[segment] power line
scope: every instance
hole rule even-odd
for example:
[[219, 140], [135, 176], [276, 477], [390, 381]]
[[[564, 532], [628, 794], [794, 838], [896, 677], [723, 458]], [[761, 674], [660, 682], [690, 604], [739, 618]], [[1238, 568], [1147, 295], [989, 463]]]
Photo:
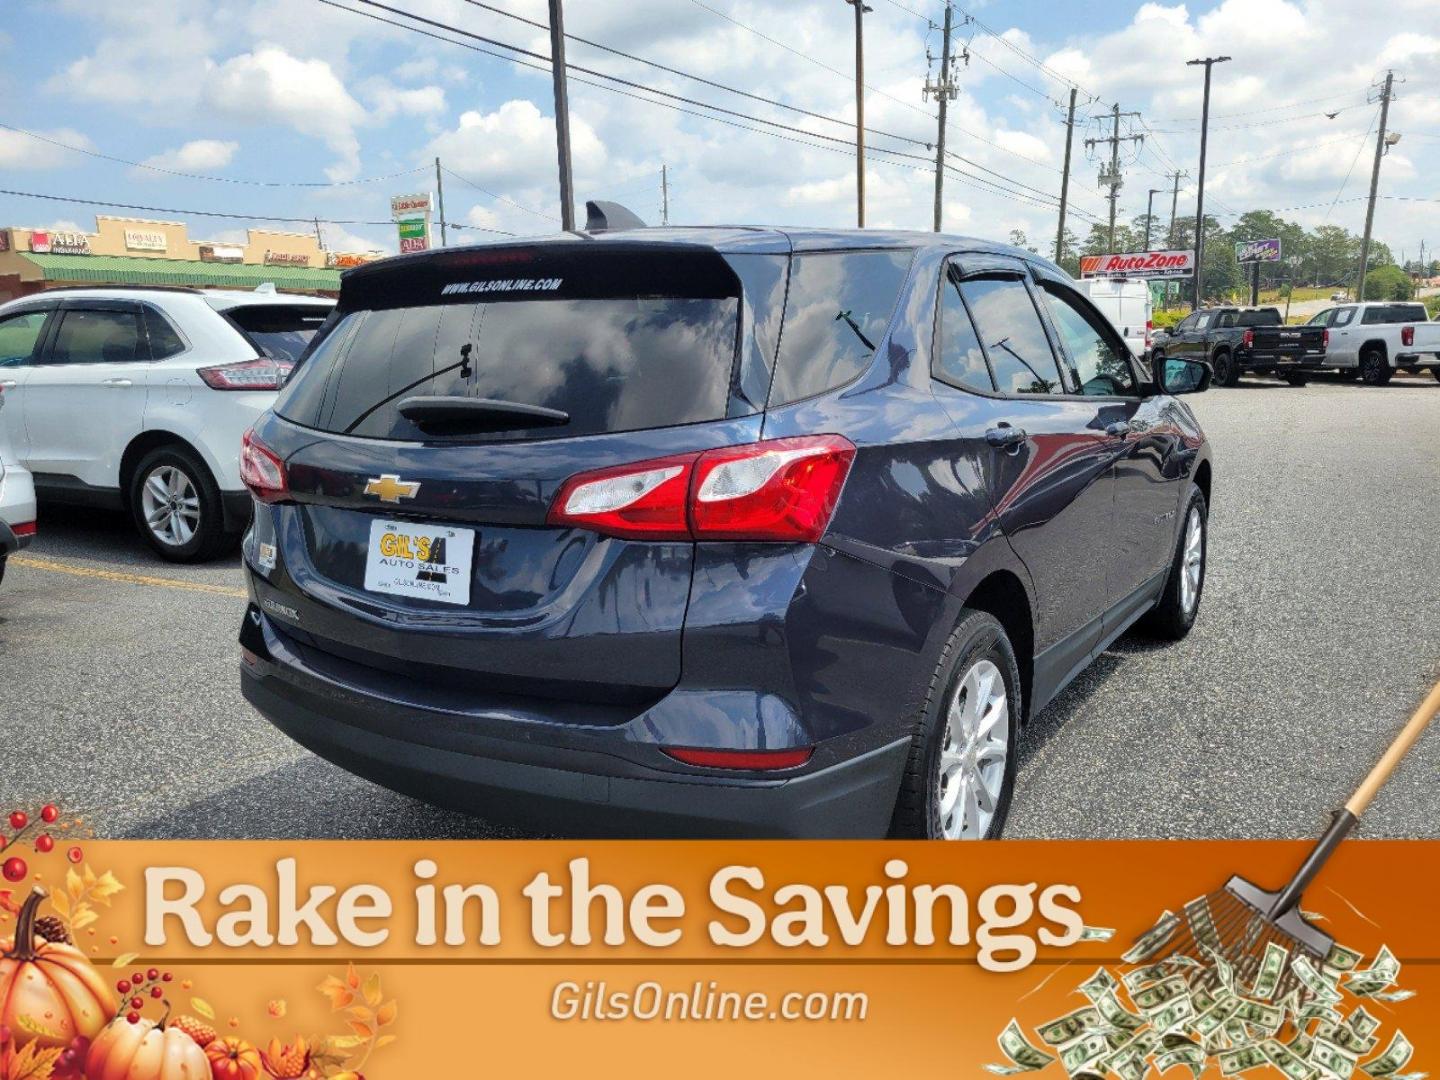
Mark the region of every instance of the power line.
[[384, 175], [341, 181], [274, 181], [227, 177], [187, 172], [135, 161], [68, 143], [44, 135], [0, 122], [0, 128], [72, 152], [136, 168], [182, 178], [251, 186], [324, 188], [352, 186], [383, 181], [424, 171], [427, 165]]
[[[1258, 109], [1241, 111], [1230, 113], [1214, 114], [1213, 119], [1225, 119], [1283, 111], [1289, 109], [1352, 97], [1359, 92], [1353, 90], [1336, 94], [1302, 99], [1279, 105]], [[1193, 122], [1198, 123], [1198, 117], [1159, 117], [1156, 122], [1188, 124]]]
[[442, 165], [442, 171], [458, 180], [462, 183], [494, 200], [505, 203], [535, 216], [554, 223], [560, 219], [554, 215], [546, 213], [532, 208], [500, 194], [488, 190], [467, 177], [447, 167]]

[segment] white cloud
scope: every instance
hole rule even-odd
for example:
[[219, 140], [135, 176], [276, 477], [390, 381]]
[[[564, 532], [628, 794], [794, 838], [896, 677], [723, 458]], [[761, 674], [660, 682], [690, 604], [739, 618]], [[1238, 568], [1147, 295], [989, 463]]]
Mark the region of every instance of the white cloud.
[[[145, 159], [143, 164], [160, 169], [203, 173], [222, 169], [230, 163], [239, 147], [239, 142], [213, 139], [197, 139]], [[143, 170], [137, 170], [137, 175], [145, 175]]]
[[[467, 111], [460, 116], [457, 126], [438, 135], [425, 148], [424, 159], [439, 156], [444, 166], [491, 190], [505, 191], [553, 181], [556, 165], [555, 129], [553, 116], [544, 115], [532, 101], [511, 99], [492, 112]], [[589, 123], [572, 111], [570, 128], [574, 171], [578, 174], [598, 172], [606, 166], [607, 150]]]
[[[78, 155], [59, 146], [13, 131], [0, 129], [0, 168], [15, 169], [48, 169], [75, 164]], [[62, 128], [35, 133], [58, 143], [94, 150], [94, 144], [86, 135], [69, 128]]]
[[444, 113], [448, 107], [444, 88], [434, 84], [417, 87], [398, 87], [385, 78], [375, 78], [366, 81], [361, 89], [371, 106], [371, 119], [378, 123], [384, 123], [396, 116], [433, 116]]
[[326, 172], [333, 181], [353, 177], [358, 169], [359, 141], [354, 129], [366, 119], [363, 107], [352, 97], [327, 61], [299, 59], [276, 45], [263, 45], [254, 51], [230, 58], [213, 71], [204, 86], [203, 97], [207, 106], [233, 122], [253, 124], [278, 123], [320, 140], [341, 159]]

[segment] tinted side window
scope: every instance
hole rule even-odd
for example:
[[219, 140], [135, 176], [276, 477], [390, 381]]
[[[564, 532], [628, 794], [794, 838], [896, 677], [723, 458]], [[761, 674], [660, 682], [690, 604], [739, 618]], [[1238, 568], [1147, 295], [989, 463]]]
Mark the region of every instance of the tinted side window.
[[69, 310], [64, 312], [47, 359], [52, 364], [77, 363], [117, 363], [134, 362], [139, 356], [140, 343], [138, 317], [132, 312], [112, 310]]
[[185, 343], [168, 319], [156, 310], [148, 307], [144, 309], [145, 327], [149, 341], [150, 357], [154, 360], [161, 360], [182, 352], [186, 347]]
[[1334, 309], [1328, 309], [1315, 315], [1308, 321], [1307, 325], [1319, 325], [1321, 326], [1328, 325], [1330, 320], [1334, 313]]
[[1427, 314], [1423, 305], [1415, 304], [1397, 304], [1392, 307], [1393, 319], [1397, 322], [1427, 321]]
[[1373, 325], [1391, 322], [1391, 308], [1387, 306], [1373, 306], [1365, 309], [1361, 321], [1363, 325]]
[[771, 406], [800, 400], [844, 384], [859, 376], [868, 366], [875, 349], [888, 324], [912, 257], [909, 251], [814, 252], [793, 257], [788, 296], [782, 328], [778, 363], [770, 398]]
[[1016, 278], [982, 278], [965, 280], [961, 286], [962, 293], [973, 315], [999, 391], [1011, 394], [1048, 394], [1064, 392], [1060, 373], [1039, 315], [1024, 282]]
[[994, 392], [995, 386], [972, 321], [961, 296], [958, 277], [951, 271], [942, 276], [937, 326], [934, 374], [945, 382], [971, 389]]
[[1355, 308], [1342, 308], [1336, 310], [1334, 319], [1331, 325], [1335, 327], [1341, 327], [1350, 323], [1353, 318]]
[[1193, 329], [1198, 321], [1198, 316], [1191, 315], [1184, 318], [1175, 328], [1175, 333], [1178, 334], [1187, 332]]
[[1133, 395], [1136, 389], [1128, 357], [1128, 349], [1112, 340], [1111, 335], [1064, 294], [1047, 288], [1045, 296], [1061, 339], [1073, 365], [1074, 374], [1083, 394], [1098, 396]]
[[1204, 330], [1209, 323], [1212, 317], [1209, 313], [1195, 316], [1195, 322], [1191, 329], [1198, 331]]
[[27, 363], [33, 354], [38, 338], [49, 312], [42, 310], [19, 313], [0, 319], [0, 366], [11, 366]]

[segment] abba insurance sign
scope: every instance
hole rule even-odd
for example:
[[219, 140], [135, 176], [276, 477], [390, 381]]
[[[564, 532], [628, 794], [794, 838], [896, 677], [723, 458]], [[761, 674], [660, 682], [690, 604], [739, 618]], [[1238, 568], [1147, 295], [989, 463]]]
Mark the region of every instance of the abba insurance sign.
[[1085, 278], [1097, 277], [1154, 278], [1164, 279], [1190, 277], [1194, 271], [1194, 252], [1190, 250], [1177, 251], [1155, 251], [1081, 256], [1080, 262], [1080, 277]]

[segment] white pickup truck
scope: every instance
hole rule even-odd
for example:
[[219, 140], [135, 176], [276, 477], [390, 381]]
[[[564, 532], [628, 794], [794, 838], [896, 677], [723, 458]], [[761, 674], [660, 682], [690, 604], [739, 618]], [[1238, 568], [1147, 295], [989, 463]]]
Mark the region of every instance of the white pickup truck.
[[1417, 302], [1367, 302], [1339, 305], [1320, 312], [1309, 320], [1309, 325], [1323, 325], [1327, 330], [1326, 351], [1322, 367], [1358, 375], [1366, 385], [1379, 386], [1388, 383], [1396, 370], [1411, 372], [1427, 369], [1440, 380], [1440, 322], [1429, 321], [1425, 306]]

